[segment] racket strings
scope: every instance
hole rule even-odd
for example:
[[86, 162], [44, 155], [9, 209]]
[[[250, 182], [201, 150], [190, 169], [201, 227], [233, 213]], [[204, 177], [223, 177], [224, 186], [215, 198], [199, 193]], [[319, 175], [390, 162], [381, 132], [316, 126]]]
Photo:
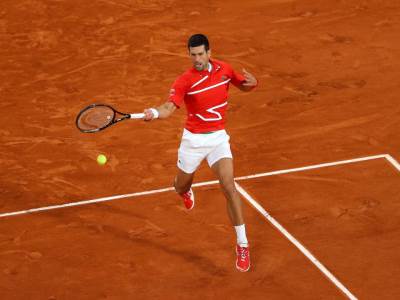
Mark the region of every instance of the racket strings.
[[102, 128], [108, 125], [113, 122], [114, 116], [114, 111], [110, 108], [106, 106], [95, 106], [83, 112], [79, 117], [77, 123], [78, 127], [82, 130], [94, 130]]

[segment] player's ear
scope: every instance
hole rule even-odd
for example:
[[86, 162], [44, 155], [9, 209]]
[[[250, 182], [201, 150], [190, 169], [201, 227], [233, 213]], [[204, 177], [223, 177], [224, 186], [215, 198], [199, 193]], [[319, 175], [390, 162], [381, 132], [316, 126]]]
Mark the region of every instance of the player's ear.
[[208, 56], [211, 57], [211, 50], [210, 48], [207, 52]]

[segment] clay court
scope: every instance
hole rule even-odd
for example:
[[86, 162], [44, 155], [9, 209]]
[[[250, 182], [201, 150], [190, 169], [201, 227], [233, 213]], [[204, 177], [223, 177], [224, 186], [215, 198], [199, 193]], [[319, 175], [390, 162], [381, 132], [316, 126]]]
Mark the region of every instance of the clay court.
[[[4, 1], [0, 5], [0, 104], [2, 116], [0, 130], [0, 299], [393, 299], [400, 299], [399, 271], [400, 249], [400, 85], [400, 5], [396, 1], [270, 0], [188, 2], [169, 0], [101, 0], [95, 1], [37, 0]], [[171, 187], [176, 169], [176, 157], [185, 118], [185, 109], [179, 109], [170, 119], [151, 122], [128, 120], [95, 134], [82, 134], [75, 126], [75, 117], [82, 108], [92, 103], [108, 103], [121, 111], [135, 113], [164, 102], [175, 78], [191, 66], [186, 47], [187, 37], [200, 31], [210, 38], [213, 57], [229, 62], [238, 72], [244, 67], [258, 78], [259, 86], [251, 93], [243, 93], [231, 86], [227, 130], [230, 134], [238, 188], [242, 196], [251, 251], [252, 267], [246, 274], [235, 269], [235, 235], [226, 213], [226, 201], [207, 164], [203, 163], [195, 177], [196, 208], [188, 213]], [[96, 156], [101, 153], [107, 154], [108, 162], [103, 166], [97, 165]]]

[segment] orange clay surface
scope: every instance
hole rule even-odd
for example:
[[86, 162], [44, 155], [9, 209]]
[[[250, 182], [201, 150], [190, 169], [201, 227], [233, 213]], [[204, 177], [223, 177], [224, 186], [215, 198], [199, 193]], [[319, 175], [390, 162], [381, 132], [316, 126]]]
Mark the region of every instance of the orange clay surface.
[[[85, 106], [94, 102], [108, 103], [125, 112], [142, 112], [144, 108], [163, 104], [174, 79], [190, 66], [186, 48], [187, 37], [200, 31], [209, 36], [213, 57], [230, 62], [238, 72], [244, 67], [259, 79], [259, 87], [251, 93], [243, 93], [232, 87], [227, 129], [231, 136], [236, 176], [240, 176], [384, 153], [400, 160], [400, 86], [400, 4], [396, 1], [277, 0], [241, 1], [108, 0], [88, 1], [2, 0], [0, 6], [0, 168], [0, 214], [4, 213], [101, 197], [171, 187], [176, 167], [176, 156], [185, 116], [183, 108], [166, 121], [127, 121], [97, 134], [82, 134], [74, 127], [75, 115]], [[172, 192], [10, 217], [0, 218], [0, 299], [347, 299], [344, 295], [279, 232], [245, 202], [244, 208], [252, 258], [252, 269], [247, 273], [239, 273], [234, 266], [235, 235], [226, 215], [224, 198], [217, 185], [195, 188], [197, 203], [194, 211], [186, 212], [178, 197]], [[400, 173], [384, 159], [242, 181], [241, 185], [275, 218], [305, 246], [359, 299], [400, 299], [398, 263], [400, 259]], [[196, 175], [196, 182], [216, 179], [204, 163]], [[104, 166], [97, 165], [96, 156], [105, 153], [110, 161]]]

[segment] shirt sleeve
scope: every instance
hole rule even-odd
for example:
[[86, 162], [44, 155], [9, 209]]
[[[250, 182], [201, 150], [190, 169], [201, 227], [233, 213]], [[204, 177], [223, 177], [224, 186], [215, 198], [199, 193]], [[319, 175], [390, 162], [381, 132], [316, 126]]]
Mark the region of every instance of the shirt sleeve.
[[244, 81], [245, 83], [245, 78], [242, 74], [235, 72], [231, 66], [228, 66], [229, 70], [230, 68], [231, 83], [237, 87], [241, 86]]
[[186, 80], [181, 76], [176, 79], [171, 88], [170, 91], [168, 100], [173, 103], [174, 103], [179, 109], [183, 102], [184, 102], [184, 98], [187, 92], [187, 87]]

